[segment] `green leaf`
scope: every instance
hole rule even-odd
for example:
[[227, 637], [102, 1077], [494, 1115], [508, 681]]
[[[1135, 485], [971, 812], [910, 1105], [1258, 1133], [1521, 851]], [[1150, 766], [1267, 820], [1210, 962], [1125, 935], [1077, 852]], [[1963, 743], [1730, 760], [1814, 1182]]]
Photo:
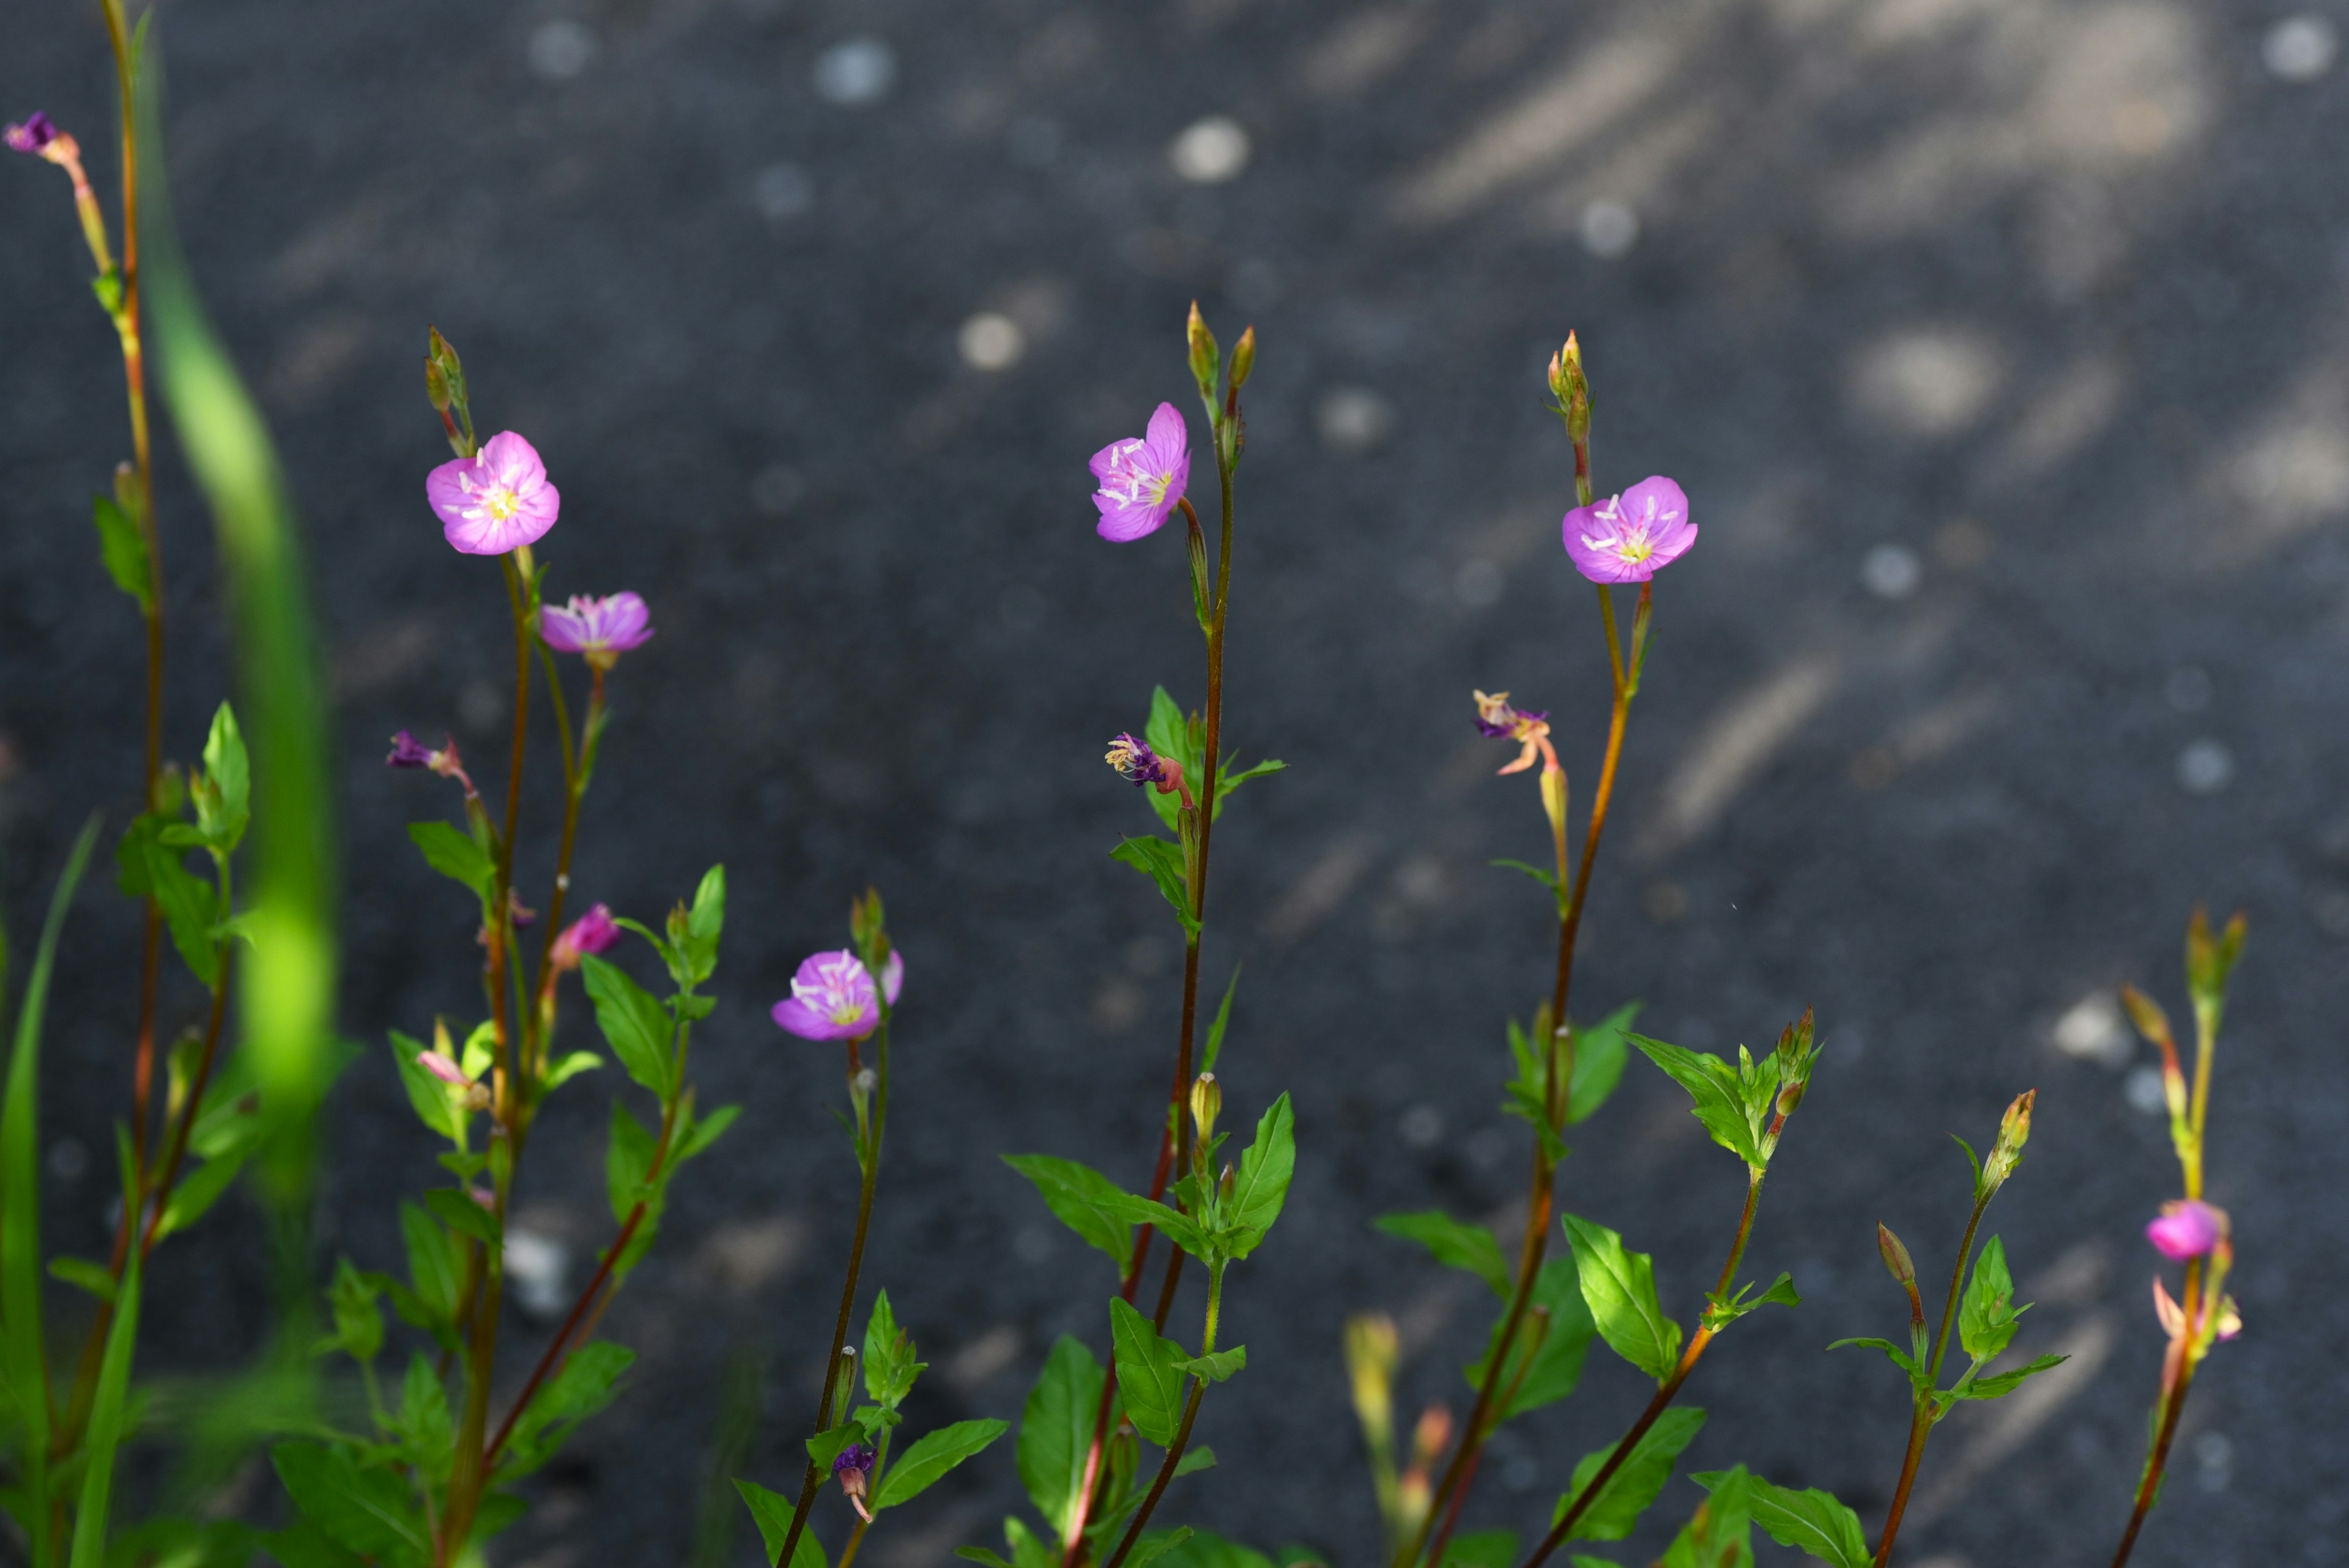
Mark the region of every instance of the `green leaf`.
[[827, 1469], [841, 1452], [854, 1444], [864, 1441], [868, 1432], [863, 1421], [848, 1420], [822, 1432], [805, 1440], [805, 1448], [812, 1462], [821, 1470]]
[[1442, 1265], [1466, 1270], [1485, 1281], [1495, 1294], [1506, 1300], [1512, 1294], [1513, 1279], [1499, 1241], [1489, 1229], [1455, 1220], [1437, 1210], [1383, 1215], [1373, 1221], [1374, 1228], [1389, 1235], [1421, 1243]]
[[1293, 1115], [1289, 1096], [1284, 1091], [1259, 1118], [1254, 1139], [1240, 1160], [1228, 1213], [1233, 1230], [1238, 1232], [1230, 1244], [1229, 1256], [1244, 1259], [1255, 1250], [1279, 1217], [1295, 1168]]
[[2023, 1308], [2013, 1307], [2013, 1284], [2005, 1262], [2002, 1240], [1994, 1235], [1984, 1246], [1974, 1263], [1960, 1312], [1960, 1339], [1968, 1355], [1978, 1363], [1989, 1363], [2004, 1351], [2014, 1334]]
[[725, 870], [721, 864], [709, 868], [699, 884], [686, 922], [684, 948], [694, 984], [706, 983], [714, 973], [725, 915], [727, 892]]
[[[36, 1501], [48, 1496], [49, 1401], [41, 1393], [47, 1376], [43, 1317], [39, 1217], [39, 1069], [44, 1023], [55, 959], [66, 916], [97, 840], [100, 819], [91, 816], [70, 852], [50, 902], [19, 1006], [0, 1117], [0, 1392], [22, 1390], [16, 1400], [26, 1433], [24, 1484]], [[48, 1507], [38, 1501], [26, 1510], [32, 1562], [51, 1561]]]
[[1005, 1162], [1033, 1182], [1051, 1212], [1089, 1245], [1107, 1253], [1122, 1272], [1131, 1260], [1131, 1229], [1111, 1206], [1125, 1194], [1111, 1179], [1077, 1162], [1046, 1155], [1004, 1156]]
[[227, 1190], [243, 1168], [254, 1145], [243, 1147], [211, 1159], [191, 1172], [184, 1172], [176, 1182], [157, 1227], [158, 1239], [177, 1233], [194, 1224]]
[[1705, 1325], [1716, 1331], [1763, 1305], [1776, 1304], [1793, 1307], [1801, 1305], [1801, 1299], [1794, 1287], [1790, 1273], [1783, 1272], [1759, 1295], [1748, 1300], [1745, 1294], [1754, 1288], [1751, 1282], [1742, 1286], [1725, 1301], [1708, 1296], [1708, 1304], [1702, 1315]]
[[1692, 1113], [1716, 1142], [1755, 1169], [1765, 1164], [1759, 1148], [1759, 1134], [1751, 1121], [1736, 1070], [1719, 1058], [1633, 1033], [1628, 1039], [1692, 1096]]
[[1181, 846], [1163, 838], [1149, 836], [1125, 838], [1111, 853], [1112, 858], [1136, 867], [1151, 877], [1182, 924], [1187, 938], [1196, 940], [1200, 923], [1192, 912], [1187, 872]]
[[1064, 1333], [1053, 1345], [1039, 1379], [1026, 1398], [1017, 1446], [1018, 1469], [1029, 1496], [1056, 1538], [1064, 1537], [1073, 1518], [1073, 1503], [1079, 1496], [1105, 1377], [1102, 1367], [1083, 1343]]
[[1163, 1552], [1162, 1568], [1276, 1568], [1272, 1559], [1261, 1552], [1206, 1531], [1188, 1531], [1186, 1539], [1176, 1540], [1187, 1532], [1177, 1530], [1162, 1537], [1154, 1532], [1143, 1537], [1143, 1544], [1159, 1543]]
[[454, 1189], [433, 1189], [424, 1195], [427, 1209], [453, 1231], [494, 1248], [501, 1244], [501, 1231], [497, 1217], [475, 1200], [467, 1190]]
[[394, 1425], [405, 1461], [422, 1468], [437, 1480], [446, 1478], [454, 1442], [454, 1428], [446, 1391], [425, 1354], [412, 1353], [403, 1381], [400, 1401]]
[[83, 1290], [103, 1302], [111, 1303], [116, 1300], [119, 1286], [113, 1276], [105, 1267], [92, 1261], [68, 1256], [58, 1256], [48, 1261], [47, 1271], [52, 1276]]
[[[1796, 1491], [1749, 1476], [1746, 1487], [1753, 1520], [1780, 1544], [1797, 1549], [1837, 1568], [1872, 1568], [1872, 1558], [1859, 1518], [1830, 1493], [1819, 1489]], [[1727, 1480], [1730, 1472], [1696, 1472], [1691, 1479], [1711, 1490]]]
[[1671, 1543], [1656, 1568], [1752, 1568], [1751, 1526], [1754, 1517], [1754, 1479], [1740, 1466], [1719, 1477], [1709, 1496]]
[[[761, 1534], [768, 1563], [778, 1563], [796, 1511], [793, 1501], [756, 1483], [737, 1478], [733, 1483], [750, 1511]], [[823, 1551], [812, 1530], [802, 1530], [793, 1552], [792, 1568], [827, 1568]]]
[[415, 1514], [408, 1489], [387, 1469], [363, 1469], [337, 1451], [312, 1443], [284, 1443], [270, 1450], [273, 1466], [295, 1505], [334, 1542], [359, 1555], [405, 1564], [422, 1563], [431, 1548], [423, 1522]]
[[591, 1052], [579, 1051], [567, 1054], [550, 1067], [540, 1087], [540, 1095], [543, 1098], [580, 1074], [600, 1068], [604, 1059]]
[[1512, 1531], [1500, 1530], [1477, 1532], [1454, 1537], [1445, 1552], [1444, 1568], [1512, 1568], [1516, 1561], [1517, 1532]]
[[152, 616], [153, 607], [150, 557], [145, 540], [135, 522], [113, 498], [101, 494], [93, 497], [93, 522], [99, 537], [102, 563], [116, 586], [138, 603], [143, 616]]
[[140, 1325], [141, 1285], [140, 1249], [134, 1247], [129, 1251], [104, 1347], [88, 1422], [81, 1443], [82, 1479], [68, 1568], [104, 1568], [116, 1453], [125, 1431], [130, 1370]]
[[739, 1105], [716, 1107], [706, 1116], [696, 1115], [682, 1133], [669, 1164], [671, 1168], [704, 1152], [717, 1142], [739, 1117], [741, 1108]]
[[403, 1202], [399, 1208], [413, 1294], [430, 1315], [431, 1321], [415, 1324], [437, 1333], [445, 1332], [456, 1314], [460, 1288], [461, 1256], [457, 1240], [416, 1205]]
[[1217, 1012], [1207, 1032], [1204, 1047], [1201, 1072], [1213, 1072], [1219, 1058], [1228, 1023], [1240, 971], [1236, 965]]
[[1184, 1526], [1159, 1535], [1145, 1538], [1128, 1559], [1131, 1568], [1145, 1568], [1147, 1564], [1164, 1554], [1180, 1548], [1189, 1542], [1195, 1533], [1191, 1527]]
[[961, 1421], [924, 1435], [893, 1460], [876, 1490], [872, 1506], [876, 1511], [908, 1501], [953, 1469], [984, 1450], [1009, 1430], [1009, 1424], [997, 1418]]
[[347, 1257], [340, 1259], [328, 1297], [336, 1332], [329, 1344], [364, 1364], [372, 1361], [380, 1351], [385, 1331], [378, 1299], [380, 1290], [374, 1279], [356, 1269]]
[[2031, 1376], [2052, 1368], [2069, 1359], [2066, 1355], [2050, 1355], [2040, 1356], [2024, 1366], [1989, 1377], [1977, 1377], [1964, 1383], [1955, 1391], [1958, 1397], [1969, 1399], [1994, 1399], [2004, 1396]]
[[1196, 1221], [1164, 1204], [1118, 1190], [1099, 1195], [1096, 1199], [1116, 1217], [1135, 1224], [1151, 1225], [1188, 1253], [1204, 1261], [1211, 1261], [1217, 1249]]
[[658, 1001], [616, 966], [594, 955], [582, 958], [583, 979], [603, 1033], [631, 1078], [666, 1104], [671, 1096], [673, 1020]]
[[1873, 1337], [1854, 1337], [1833, 1342], [1826, 1348], [1829, 1350], [1848, 1346], [1877, 1348], [1913, 1380], [1921, 1376], [1919, 1365], [1909, 1351], [1887, 1339]]
[[[1671, 1407], [1661, 1414], [1570, 1530], [1567, 1539], [1619, 1540], [1628, 1536], [1641, 1514], [1660, 1492], [1678, 1458], [1704, 1423], [1704, 1411], [1690, 1407]], [[1568, 1490], [1562, 1495], [1552, 1520], [1562, 1517], [1567, 1507], [1579, 1496], [1613, 1452], [1612, 1446], [1588, 1454], [1578, 1465]]]
[[1556, 873], [1523, 861], [1512, 858], [1500, 858], [1488, 862], [1492, 867], [1516, 870], [1536, 880], [1556, 895], [1560, 891]]
[[[1184, 768], [1185, 778], [1195, 783], [1202, 774], [1201, 744], [1195, 743], [1193, 727], [1178, 705], [1162, 686], [1154, 689], [1150, 712], [1145, 724], [1144, 739], [1154, 753], [1174, 760]], [[1178, 831], [1180, 803], [1178, 795], [1159, 794], [1154, 788], [1144, 788], [1143, 794], [1169, 832]]]
[[[1577, 1269], [1571, 1258], [1547, 1260], [1537, 1273], [1530, 1305], [1548, 1313], [1548, 1327], [1521, 1379], [1514, 1364], [1507, 1369], [1502, 1387], [1515, 1380], [1517, 1393], [1500, 1416], [1505, 1421], [1562, 1400], [1575, 1392], [1596, 1327], [1579, 1288]], [[1485, 1356], [1465, 1369], [1470, 1386], [1479, 1389], [1506, 1315], [1497, 1315], [1488, 1334]]]
[[1268, 759], [1251, 765], [1242, 766], [1235, 763], [1227, 766], [1219, 760], [1216, 795], [1214, 806], [1214, 817], [1218, 820], [1226, 800], [1241, 784], [1284, 770], [1288, 765], [1283, 761]]
[[1189, 1359], [1181, 1364], [1181, 1371], [1210, 1382], [1221, 1383], [1247, 1366], [1246, 1346], [1235, 1346], [1206, 1356]]
[[1619, 1234], [1568, 1214], [1563, 1220], [1570, 1240], [1581, 1293], [1601, 1337], [1620, 1355], [1661, 1383], [1670, 1377], [1679, 1357], [1682, 1329], [1661, 1311], [1653, 1280], [1651, 1257], [1625, 1251]]
[[1569, 1083], [1567, 1121], [1570, 1125], [1584, 1122], [1605, 1104], [1619, 1083], [1628, 1056], [1627, 1042], [1630, 1027], [1643, 1004], [1636, 1002], [1628, 1003], [1597, 1023], [1578, 1027], [1574, 1033], [1575, 1059]]
[[1180, 1345], [1159, 1334], [1149, 1319], [1119, 1297], [1111, 1300], [1113, 1352], [1120, 1388], [1127, 1416], [1142, 1436], [1163, 1448], [1171, 1445], [1180, 1415], [1184, 1381], [1183, 1366], [1190, 1358]]
[[578, 1424], [605, 1407], [617, 1394], [620, 1379], [636, 1359], [633, 1351], [606, 1340], [595, 1340], [573, 1351], [519, 1417], [494, 1471], [500, 1479], [509, 1480], [531, 1472], [554, 1456]]
[[655, 1136], [638, 1122], [622, 1101], [614, 1099], [606, 1160], [607, 1192], [615, 1220], [623, 1224], [639, 1201], [650, 1201], [653, 1196], [646, 1185], [656, 1147]]
[[144, 876], [139, 891], [152, 895], [164, 914], [176, 950], [191, 972], [209, 990], [218, 986], [220, 956], [212, 935], [222, 913], [214, 886], [188, 871], [182, 861], [183, 851], [161, 842], [169, 823], [151, 814], [135, 820], [126, 834], [122, 855], [138, 854], [143, 858]]
[[864, 1379], [869, 1397], [886, 1408], [894, 1411], [910, 1392], [917, 1376], [926, 1366], [916, 1361], [914, 1343], [897, 1323], [885, 1289], [878, 1293], [869, 1318], [864, 1343]]
[[1172, 1480], [1214, 1468], [1217, 1462], [1214, 1450], [1206, 1445], [1195, 1443], [1186, 1448], [1183, 1457], [1177, 1463]]
[[233, 850], [241, 840], [250, 819], [250, 764], [245, 743], [231, 706], [224, 701], [215, 711], [203, 752], [205, 789], [195, 794], [200, 826], [207, 838], [222, 852]]
[[409, 824], [408, 832], [431, 868], [471, 890], [486, 908], [494, 895], [496, 867], [488, 851], [467, 834], [443, 820]]

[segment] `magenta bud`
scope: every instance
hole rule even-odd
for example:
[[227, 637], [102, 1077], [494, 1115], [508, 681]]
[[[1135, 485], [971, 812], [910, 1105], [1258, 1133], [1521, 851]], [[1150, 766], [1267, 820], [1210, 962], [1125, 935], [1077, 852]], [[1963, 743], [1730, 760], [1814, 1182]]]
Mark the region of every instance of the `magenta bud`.
[[2160, 1217], [2148, 1223], [2146, 1233], [2149, 1243], [2171, 1261], [2184, 1261], [2209, 1254], [2228, 1233], [2228, 1219], [2222, 1210], [2198, 1199], [2165, 1204]]

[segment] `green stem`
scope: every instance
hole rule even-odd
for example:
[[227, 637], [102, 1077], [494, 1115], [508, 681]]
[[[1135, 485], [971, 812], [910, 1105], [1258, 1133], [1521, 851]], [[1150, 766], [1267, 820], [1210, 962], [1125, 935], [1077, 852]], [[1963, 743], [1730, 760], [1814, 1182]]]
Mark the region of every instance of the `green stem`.
[[[2125, 1568], [2161, 1485], [2168, 1454], [2178, 1427], [2189, 1390], [2199, 1362], [2190, 1353], [2196, 1335], [2195, 1310], [2203, 1261], [2197, 1259], [2189, 1262], [2184, 1288], [2186, 1325], [2175, 1384], [2163, 1399], [2162, 1413], [2153, 1447], [2135, 1500], [2132, 1514], [2112, 1561], [2111, 1568]], [[2215, 1300], [2205, 1310], [2212, 1313], [2220, 1309]]]
[[[1146, 1496], [1104, 1568], [1122, 1568], [1169, 1484], [1187, 1446], [1203, 1399], [1206, 1380], [1202, 1376], [1194, 1381], [1180, 1424]], [[1202, 1357], [1212, 1355], [1216, 1348], [1225, 1264], [1218, 1262], [1211, 1268], [1209, 1293], [1203, 1334]]]
[[1875, 1568], [1885, 1568], [1899, 1533], [1932, 1426], [1934, 1396], [1979, 1224], [1995, 1189], [1978, 1197], [1966, 1227], [1931, 1356], [1926, 1369], [1925, 1386], [1916, 1392], [1912, 1420], [1901, 1473], [1874, 1560]]

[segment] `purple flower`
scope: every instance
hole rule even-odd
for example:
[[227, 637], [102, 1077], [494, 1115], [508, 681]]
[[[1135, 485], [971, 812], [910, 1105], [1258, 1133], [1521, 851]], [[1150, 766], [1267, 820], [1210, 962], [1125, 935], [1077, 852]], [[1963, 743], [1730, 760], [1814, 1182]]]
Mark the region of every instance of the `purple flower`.
[[620, 654], [641, 646], [654, 635], [645, 601], [634, 592], [624, 591], [603, 598], [574, 595], [565, 607], [543, 606], [540, 614], [540, 636], [556, 652], [579, 654], [597, 669], [609, 670]]
[[1509, 704], [1507, 691], [1490, 695], [1475, 690], [1473, 693], [1478, 711], [1475, 723], [1480, 733], [1490, 738], [1505, 738], [1521, 744], [1520, 757], [1497, 771], [1504, 775], [1530, 769], [1537, 756], [1545, 760], [1547, 773], [1559, 771], [1545, 711], [1521, 711]]
[[8, 124], [0, 135], [8, 150], [38, 157], [63, 134], [45, 112], [34, 111], [23, 124]]
[[[776, 1023], [789, 1033], [810, 1040], [859, 1040], [873, 1033], [880, 1022], [880, 1011], [870, 972], [851, 950], [842, 950], [813, 954], [801, 963], [792, 982], [792, 996], [775, 1004], [771, 1014]], [[904, 967], [901, 956], [893, 950], [885, 964], [882, 982], [888, 1004], [895, 1006], [902, 986]]]
[[428, 500], [443, 523], [448, 543], [462, 554], [500, 556], [536, 541], [554, 526], [559, 512], [559, 492], [547, 482], [543, 463], [529, 441], [509, 431], [492, 437], [474, 458], [455, 460], [436, 467], [427, 478]]
[[621, 932], [606, 904], [598, 903], [558, 934], [550, 951], [550, 961], [558, 971], [577, 969], [584, 955], [599, 955], [616, 944]]
[[1649, 581], [1656, 572], [1685, 554], [1694, 542], [1698, 530], [1689, 520], [1688, 502], [1679, 484], [1667, 477], [1651, 476], [1618, 496], [1568, 512], [1562, 521], [1563, 545], [1576, 567], [1588, 579], [1602, 585]]
[[1160, 794], [1177, 794], [1185, 806], [1193, 805], [1181, 764], [1169, 758], [1160, 756], [1143, 740], [1129, 733], [1122, 733], [1110, 743], [1104, 761], [1137, 787], [1154, 786]]
[[1101, 514], [1096, 532], [1112, 542], [1131, 542], [1149, 535], [1162, 526], [1185, 494], [1190, 462], [1185, 422], [1171, 403], [1162, 402], [1150, 419], [1144, 438], [1129, 438], [1110, 443], [1092, 457], [1089, 466], [1101, 483], [1093, 500]]
[[410, 732], [404, 729], [392, 737], [390, 753], [387, 759], [387, 765], [397, 768], [423, 768], [430, 765], [435, 753], [414, 739]]
[[832, 1468], [833, 1476], [861, 1517], [869, 1523], [873, 1517], [865, 1502], [869, 1476], [877, 1459], [877, 1450], [869, 1444], [851, 1444], [836, 1456]]
[[2147, 1226], [2147, 1238], [2157, 1250], [2174, 1262], [2206, 1256], [2217, 1247], [2228, 1231], [2225, 1213], [2198, 1199], [2164, 1204], [2162, 1215]]

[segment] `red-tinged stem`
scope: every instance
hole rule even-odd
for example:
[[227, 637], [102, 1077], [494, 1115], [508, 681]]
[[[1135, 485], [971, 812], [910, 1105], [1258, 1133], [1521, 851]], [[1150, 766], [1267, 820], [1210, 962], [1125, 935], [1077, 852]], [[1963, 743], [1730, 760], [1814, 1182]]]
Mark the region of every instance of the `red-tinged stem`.
[[[1204, 1396], [1206, 1381], [1204, 1377], [1195, 1379], [1181, 1420], [1151, 1487], [1104, 1568], [1120, 1568], [1134, 1547], [1174, 1474], [1186, 1449]], [[1213, 1355], [1218, 1336], [1223, 1268], [1212, 1268], [1202, 1342], [1202, 1356]]]
[[[2112, 1561], [2111, 1568], [2125, 1568], [2162, 1483], [2169, 1452], [2180, 1422], [2183, 1408], [2199, 1361], [2189, 1352], [2197, 1332], [2197, 1310], [2203, 1261], [2198, 1259], [2189, 1262], [2184, 1288], [2184, 1324], [2175, 1379], [2165, 1398], [2152, 1452], [2136, 1497], [2132, 1514]], [[2215, 1299], [2202, 1306], [2203, 1319], [2220, 1308]]]
[[1995, 1188], [1978, 1197], [1964, 1233], [1931, 1356], [1926, 1370], [1927, 1387], [1916, 1394], [1911, 1428], [1904, 1455], [1903, 1466], [1881, 1539], [1874, 1557], [1875, 1568], [1887, 1568], [1932, 1428], [1934, 1392], [1957, 1310], [1958, 1303], [1980, 1221]]

